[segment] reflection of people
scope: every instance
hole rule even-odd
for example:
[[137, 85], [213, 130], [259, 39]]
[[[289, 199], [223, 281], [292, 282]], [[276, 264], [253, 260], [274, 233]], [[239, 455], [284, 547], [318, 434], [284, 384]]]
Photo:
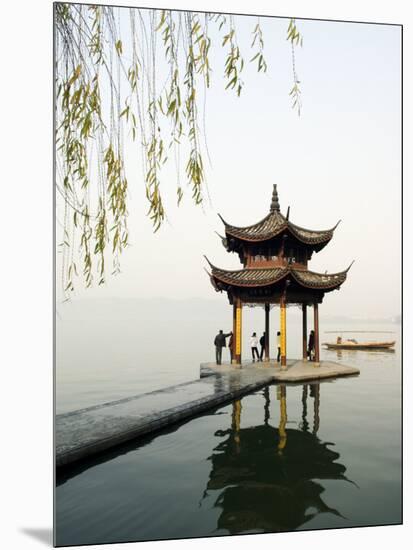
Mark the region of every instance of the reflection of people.
[[251, 337], [250, 339], [250, 343], [252, 354], [252, 359], [254, 363], [255, 361], [255, 354], [259, 362], [258, 343], [258, 339], [255, 332], [254, 332]]
[[314, 360], [315, 348], [315, 335], [314, 330], [311, 330], [309, 337], [308, 346], [308, 356], [310, 361]]
[[214, 344], [216, 349], [216, 363], [217, 365], [221, 365], [222, 359], [222, 348], [227, 346], [226, 345], [226, 338], [232, 334], [232, 332], [228, 333], [229, 334], [224, 334], [222, 330], [220, 330], [218, 336], [217, 334], [214, 340]]
[[262, 362], [264, 353], [265, 347], [266, 337], [266, 333], [264, 332], [260, 339], [260, 344], [261, 348], [260, 353], [260, 359]]
[[277, 362], [280, 362], [281, 352], [281, 334], [279, 330], [277, 333], [277, 352], [278, 350], [277, 357]]

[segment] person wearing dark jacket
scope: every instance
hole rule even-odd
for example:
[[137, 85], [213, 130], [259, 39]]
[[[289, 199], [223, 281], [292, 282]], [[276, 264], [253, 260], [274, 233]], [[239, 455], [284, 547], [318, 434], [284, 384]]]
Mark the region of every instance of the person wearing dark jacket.
[[280, 331], [277, 331], [277, 363], [280, 362], [281, 354], [281, 335]]
[[228, 346], [230, 353], [230, 357], [231, 365], [234, 358], [234, 344], [233, 333], [230, 333], [230, 337], [229, 339]]
[[216, 351], [216, 363], [217, 365], [221, 365], [222, 361], [222, 348], [227, 346], [226, 345], [226, 338], [232, 334], [232, 332], [225, 334], [224, 334], [222, 330], [220, 330], [218, 336], [217, 334], [214, 340], [214, 343]]
[[266, 333], [264, 332], [262, 336], [260, 338], [260, 344], [261, 348], [260, 353], [260, 361], [262, 362], [265, 349], [266, 337]]
[[314, 330], [311, 330], [309, 337], [308, 346], [308, 356], [310, 361], [313, 360], [314, 360], [315, 346], [315, 335]]

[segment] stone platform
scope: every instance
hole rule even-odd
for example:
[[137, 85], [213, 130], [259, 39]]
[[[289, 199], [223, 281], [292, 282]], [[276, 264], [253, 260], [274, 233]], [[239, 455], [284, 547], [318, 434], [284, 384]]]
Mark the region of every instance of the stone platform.
[[331, 362], [310, 363], [291, 359], [284, 370], [275, 362], [244, 363], [241, 368], [225, 363], [219, 366], [212, 363], [201, 363], [201, 379], [173, 386], [160, 390], [57, 415], [55, 424], [56, 464], [58, 468], [86, 458], [128, 441], [156, 431], [172, 424], [192, 417], [207, 410], [231, 401], [271, 383], [292, 383], [359, 374], [358, 369]]
[[299, 360], [289, 360], [287, 363], [287, 368], [282, 369], [279, 363], [274, 360], [267, 362], [254, 362], [243, 363], [241, 367], [224, 363], [221, 366], [214, 363], [201, 363], [200, 374], [201, 378], [213, 375], [228, 375], [236, 369], [241, 370], [246, 373], [252, 369], [255, 372], [263, 372], [271, 376], [273, 382], [296, 383], [327, 378], [351, 375], [358, 375], [360, 371], [356, 368], [329, 361], [322, 361], [318, 363]]

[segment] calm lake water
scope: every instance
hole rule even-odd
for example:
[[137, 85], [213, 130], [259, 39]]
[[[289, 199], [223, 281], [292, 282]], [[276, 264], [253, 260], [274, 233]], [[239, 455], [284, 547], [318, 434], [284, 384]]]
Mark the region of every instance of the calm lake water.
[[[401, 400], [400, 342], [398, 332], [393, 334], [349, 335], [361, 339], [397, 339], [396, 352], [322, 352], [322, 358], [360, 367], [360, 377], [296, 386], [270, 386], [237, 401], [150, 437], [124, 446], [58, 475], [56, 498], [57, 545], [69, 545], [270, 532], [401, 523]], [[62, 328], [58, 338], [57, 407], [64, 411], [198, 377], [200, 362], [213, 357], [210, 341], [216, 327], [216, 319], [205, 320], [188, 322], [184, 331], [179, 324], [165, 333], [159, 328], [157, 346], [150, 330], [144, 344], [136, 337], [136, 348], [124, 347], [124, 355], [105, 341], [97, 352], [98, 334], [89, 334], [89, 349], [81, 340], [82, 327], [74, 320], [66, 321], [64, 339]], [[289, 325], [289, 355], [299, 353], [299, 321], [292, 318]], [[261, 330], [262, 315], [253, 312], [243, 325], [247, 335], [250, 329]], [[142, 327], [125, 322], [119, 324], [117, 334], [129, 326], [129, 338], [141, 334]], [[336, 339], [325, 331], [344, 327], [321, 325], [322, 341]], [[80, 342], [86, 363], [79, 366], [80, 350], [70, 345], [71, 338]], [[188, 350], [173, 347], [183, 331]], [[371, 330], [399, 331], [398, 325], [367, 327]], [[140, 360], [138, 368], [131, 358], [135, 352], [141, 358], [147, 354], [147, 362]], [[113, 371], [113, 358], [117, 358], [118, 376]], [[101, 354], [101, 363], [91, 357], [94, 352]], [[69, 363], [76, 366], [69, 372]]]

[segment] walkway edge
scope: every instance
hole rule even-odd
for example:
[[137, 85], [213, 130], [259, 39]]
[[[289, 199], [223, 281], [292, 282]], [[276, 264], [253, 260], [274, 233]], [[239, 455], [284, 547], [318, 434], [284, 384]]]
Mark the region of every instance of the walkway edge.
[[217, 365], [213, 363], [201, 363], [201, 380], [195, 380], [159, 390], [57, 415], [55, 424], [56, 434], [56, 467], [60, 468], [68, 465], [145, 435], [156, 432], [167, 426], [189, 419], [208, 410], [232, 401], [272, 383], [297, 384], [360, 374], [358, 369], [333, 362], [323, 361], [319, 365], [298, 360], [290, 360], [286, 369], [281, 369], [276, 362], [245, 364], [240, 368], [235, 368], [229, 364]]

